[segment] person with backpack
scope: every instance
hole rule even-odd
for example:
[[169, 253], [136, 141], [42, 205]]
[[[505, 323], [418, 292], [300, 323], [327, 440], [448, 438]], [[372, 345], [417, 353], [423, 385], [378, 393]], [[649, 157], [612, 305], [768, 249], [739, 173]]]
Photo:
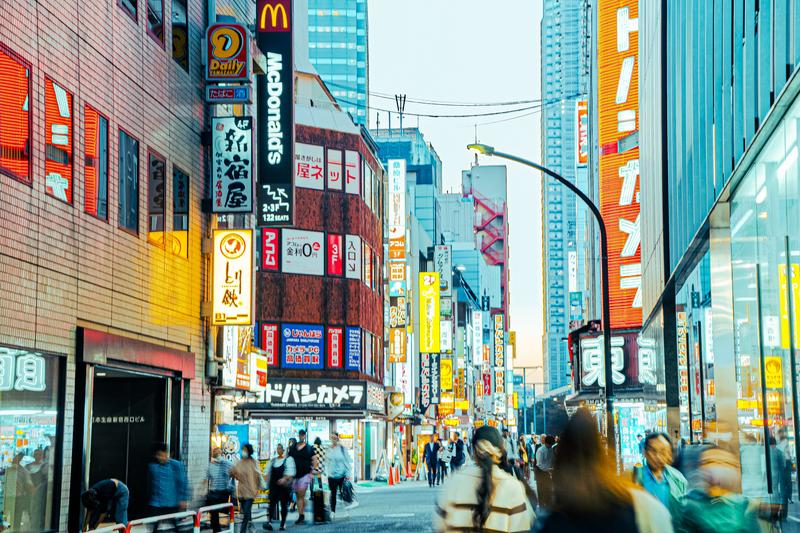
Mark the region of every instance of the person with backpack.
[[296, 472], [294, 460], [290, 457], [284, 455], [284, 448], [282, 444], [276, 444], [276, 456], [270, 461], [266, 475], [266, 483], [269, 489], [269, 514], [268, 519], [263, 526], [264, 530], [273, 531], [272, 521], [277, 519], [280, 505], [280, 531], [286, 530], [285, 524], [288, 514], [289, 503], [291, 499], [291, 485]]
[[687, 482], [684, 476], [676, 469], [670, 466], [673, 458], [672, 444], [668, 436], [663, 433], [650, 433], [643, 440], [644, 465], [634, 468], [634, 481], [661, 502], [669, 510], [674, 522], [680, 512], [681, 502], [687, 491]]
[[252, 508], [254, 500], [257, 497], [263, 481], [263, 477], [260, 470], [258, 462], [254, 459], [254, 450], [252, 445], [248, 443], [242, 446], [241, 455], [241, 460], [234, 465], [230, 472], [231, 477], [237, 480], [237, 494], [240, 504], [243, 517], [240, 532], [247, 533], [252, 522]]
[[337, 499], [337, 493], [341, 491], [345, 481], [350, 479], [351, 475], [351, 459], [349, 454], [345, 448], [341, 445], [338, 433], [334, 432], [331, 435], [331, 446], [327, 454], [327, 463], [328, 481], [330, 492], [330, 497], [331, 517], [335, 518]]

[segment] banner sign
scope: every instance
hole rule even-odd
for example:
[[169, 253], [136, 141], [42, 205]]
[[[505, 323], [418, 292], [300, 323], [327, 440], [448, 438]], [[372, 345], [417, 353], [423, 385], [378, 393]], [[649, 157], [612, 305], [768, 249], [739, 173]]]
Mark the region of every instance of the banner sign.
[[327, 149], [327, 185], [328, 189], [341, 191], [343, 188], [343, 176], [342, 171], [343, 167], [342, 162], [342, 154], [341, 150]]
[[327, 327], [327, 346], [327, 368], [343, 368], [344, 344], [344, 328], [340, 327]]
[[472, 331], [473, 361], [477, 362], [482, 360], [483, 348], [483, 336], [482, 315], [482, 311], [472, 311]]
[[274, 378], [269, 380], [264, 398], [267, 409], [282, 409], [323, 410], [335, 409], [339, 411], [355, 410], [362, 411], [367, 409], [366, 391], [368, 382], [347, 380], [287, 378]]
[[361, 280], [362, 260], [362, 246], [360, 237], [356, 235], [346, 235], [345, 240], [346, 251], [345, 260], [345, 266], [346, 278]]
[[457, 399], [466, 400], [468, 399], [466, 395], [466, 383], [465, 368], [459, 368], [457, 374], [455, 390], [455, 396]]
[[347, 343], [346, 362], [345, 368], [348, 370], [352, 370], [361, 371], [361, 354], [362, 348], [361, 329], [357, 327], [347, 327], [346, 330]]
[[436, 245], [434, 253], [434, 261], [436, 270], [440, 278], [440, 292], [442, 297], [450, 297], [452, 294], [452, 250], [450, 245]]
[[278, 361], [279, 343], [278, 334], [279, 328], [278, 324], [272, 323], [261, 323], [261, 329], [260, 344], [266, 355], [268, 366], [278, 366]]
[[589, 159], [589, 125], [588, 100], [578, 100], [576, 104], [576, 165], [579, 167], [586, 167]]
[[228, 87], [210, 86], [206, 86], [205, 98], [206, 102], [211, 103], [225, 104], [248, 103], [252, 103], [252, 91], [249, 85], [243, 86]]
[[501, 368], [496, 367], [494, 371], [495, 394], [500, 395], [505, 395], [505, 370]]
[[251, 74], [250, 34], [244, 25], [236, 23], [221, 23], [210, 26], [206, 33], [206, 45], [207, 53], [205, 71], [205, 80], [211, 82], [238, 82], [249, 83]]
[[250, 213], [253, 209], [253, 186], [252, 163], [253, 117], [212, 117], [212, 166], [211, 173], [213, 197], [212, 213]]
[[293, 369], [323, 369], [324, 337], [324, 327], [319, 325], [284, 324], [281, 326], [282, 348], [282, 367]]
[[321, 146], [312, 145], [301, 143], [295, 143], [295, 149], [294, 182], [295, 186], [305, 188], [319, 190], [324, 190], [325, 186], [324, 163], [325, 148]]
[[485, 370], [482, 372], [483, 384], [483, 396], [491, 396], [492, 392], [491, 382], [492, 380], [490, 371]]
[[328, 275], [337, 276], [342, 276], [344, 267], [343, 264], [343, 236], [338, 234], [331, 234], [333, 233], [327, 235], [327, 271]]
[[389, 260], [405, 260], [405, 234], [406, 230], [405, 221], [406, 216], [405, 209], [406, 187], [406, 161], [401, 159], [388, 160], [388, 202], [389, 252]]
[[453, 391], [453, 360], [449, 358], [442, 358], [440, 361], [440, 387], [442, 391]]
[[420, 368], [419, 372], [420, 394], [420, 409], [424, 412], [431, 404], [431, 355], [428, 353], [420, 353]]
[[440, 375], [441, 371], [441, 357], [439, 353], [430, 353], [430, 398], [431, 404], [439, 404], [441, 401], [441, 385], [440, 381], [441, 379]]
[[254, 351], [250, 353], [250, 392], [259, 392], [266, 389], [268, 378], [268, 365], [267, 357], [261, 353]]
[[406, 297], [390, 297], [389, 318], [388, 324], [390, 328], [405, 328], [407, 325], [407, 320]]
[[213, 325], [252, 325], [252, 289], [253, 267], [252, 230], [213, 230], [213, 260], [212, 321]]
[[[658, 361], [655, 340], [643, 337], [637, 331], [619, 332], [611, 338], [612, 379], [616, 390], [627, 390], [631, 391], [654, 390], [658, 381]], [[603, 336], [595, 334], [584, 334], [580, 338], [577, 354], [575, 384], [576, 391], [598, 390], [605, 386], [605, 377], [603, 355]], [[683, 387], [683, 377], [679, 374], [680, 379], [679, 386]], [[683, 390], [679, 389], [679, 394], [685, 394]], [[680, 329], [678, 334], [680, 342]]]
[[440, 351], [440, 324], [439, 309], [440, 287], [439, 274], [436, 272], [419, 272], [420, 302], [420, 352], [437, 353]]
[[345, 150], [345, 193], [359, 195], [360, 193], [361, 169], [360, 158], [360, 154], [355, 151]]
[[498, 313], [493, 316], [494, 330], [494, 366], [496, 367], [505, 368], [505, 352], [504, 313]]
[[258, 164], [258, 205], [257, 220], [259, 226], [282, 225], [292, 225], [294, 221], [294, 189], [292, 181], [294, 136], [294, 106], [293, 17], [291, 0], [257, 0], [255, 25], [257, 44], [266, 58], [266, 74], [258, 76], [257, 90], [259, 135]]
[[389, 363], [405, 363], [407, 359], [406, 352], [406, 340], [407, 336], [405, 328], [389, 328]]
[[319, 232], [291, 229], [282, 230], [282, 265], [281, 269], [283, 273], [305, 274], [319, 276], [324, 275], [325, 266], [324, 249], [324, 232]]
[[452, 321], [448, 320], [440, 320], [440, 353], [448, 353], [453, 351], [453, 334]]
[[280, 271], [280, 229], [268, 228], [262, 228], [261, 265], [261, 270], [268, 271]]

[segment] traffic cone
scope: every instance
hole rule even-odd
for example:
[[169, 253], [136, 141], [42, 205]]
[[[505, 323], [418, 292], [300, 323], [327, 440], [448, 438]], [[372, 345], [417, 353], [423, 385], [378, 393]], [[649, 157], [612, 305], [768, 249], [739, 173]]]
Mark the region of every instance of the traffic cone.
[[394, 485], [393, 473], [393, 469], [391, 466], [388, 470], [388, 485], [390, 486]]

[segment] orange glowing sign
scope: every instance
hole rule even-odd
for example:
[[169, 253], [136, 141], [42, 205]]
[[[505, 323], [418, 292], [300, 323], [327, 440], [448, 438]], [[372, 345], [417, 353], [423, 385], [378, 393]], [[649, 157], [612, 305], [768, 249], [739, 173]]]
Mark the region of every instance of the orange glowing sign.
[[587, 166], [589, 159], [589, 125], [588, 100], [578, 100], [576, 104], [576, 166], [583, 167]]
[[67, 203], [72, 204], [73, 174], [73, 95], [47, 77], [45, 83], [45, 176], [46, 192], [50, 195]]
[[29, 71], [26, 65], [0, 47], [0, 113], [0, 171], [28, 184], [32, 183], [29, 147], [31, 130], [29, 106], [30, 82]]
[[638, 130], [638, 0], [618, 0], [601, 3], [598, 8], [598, 93], [600, 161], [600, 209], [608, 230], [609, 288], [611, 303], [611, 326], [616, 329], [640, 327], [642, 323], [639, 176], [639, 148], [634, 135]]

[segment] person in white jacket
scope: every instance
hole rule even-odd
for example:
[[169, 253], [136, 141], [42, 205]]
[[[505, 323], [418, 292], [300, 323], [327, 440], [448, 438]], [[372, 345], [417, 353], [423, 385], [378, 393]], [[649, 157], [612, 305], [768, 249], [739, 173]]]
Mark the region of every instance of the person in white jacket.
[[351, 458], [345, 447], [341, 445], [338, 433], [334, 432], [330, 436], [331, 442], [331, 446], [326, 454], [327, 464], [328, 480], [330, 492], [330, 499], [331, 513], [335, 514], [336, 510], [337, 496], [337, 492], [341, 490], [345, 480], [350, 479], [351, 473]]

